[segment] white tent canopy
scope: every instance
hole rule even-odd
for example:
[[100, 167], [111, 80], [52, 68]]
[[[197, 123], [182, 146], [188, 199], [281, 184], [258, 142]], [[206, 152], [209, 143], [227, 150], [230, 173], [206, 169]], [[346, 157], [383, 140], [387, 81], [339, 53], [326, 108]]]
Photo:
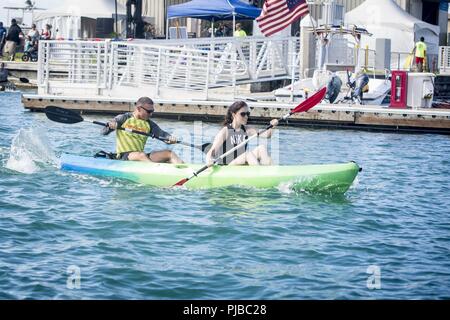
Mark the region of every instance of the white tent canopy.
[[345, 20], [346, 24], [353, 25], [366, 28], [374, 36], [370, 37], [365, 37], [360, 41], [363, 48], [366, 44], [371, 49], [375, 49], [375, 42], [377, 38], [386, 38], [391, 39], [391, 51], [403, 53], [411, 52], [415, 43], [423, 36], [428, 47], [427, 52], [432, 58], [438, 54], [439, 32], [439, 27], [420, 20], [407, 13], [392, 0], [366, 0], [365, 2], [345, 15]]
[[[89, 38], [95, 36], [95, 19], [100, 18], [113, 18], [115, 13], [115, 0], [65, 0], [60, 6], [36, 13], [34, 17], [35, 22], [40, 30], [47, 24], [52, 25], [52, 29], [53, 37], [59, 37], [67, 39]], [[119, 20], [125, 19], [126, 9], [122, 4], [118, 3], [117, 8]]]
[[[60, 6], [40, 12], [36, 13], [34, 17], [37, 20], [41, 20], [47, 18], [58, 16], [80, 16], [94, 19], [99, 18], [111, 18], [115, 12], [115, 0], [65, 0]], [[118, 3], [118, 14], [122, 15], [126, 14], [126, 9], [122, 4]]]

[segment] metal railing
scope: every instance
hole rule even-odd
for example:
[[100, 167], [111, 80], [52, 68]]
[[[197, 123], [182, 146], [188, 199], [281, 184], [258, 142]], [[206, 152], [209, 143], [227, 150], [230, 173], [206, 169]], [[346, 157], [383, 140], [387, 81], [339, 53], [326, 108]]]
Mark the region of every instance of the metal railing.
[[100, 90], [107, 87], [107, 69], [109, 58], [109, 45], [105, 42], [83, 41], [74, 42], [70, 41], [39, 41], [39, 47], [38, 70], [38, 86], [40, 94], [60, 94], [66, 89], [70, 87], [80, 89], [89, 89], [100, 94]]
[[[391, 52], [391, 57], [390, 70], [401, 70], [410, 71], [411, 67], [411, 63], [408, 63], [408, 59], [411, 53], [405, 52]], [[358, 66], [362, 68], [362, 67], [366, 67], [366, 69], [371, 69], [375, 70], [376, 68], [375, 64], [377, 54], [375, 50], [360, 48], [359, 51], [359, 57]], [[384, 69], [378, 70], [384, 72]]]
[[[412, 71], [416, 70], [415, 62], [411, 52], [391, 52], [391, 59], [390, 70], [395, 70]], [[445, 58], [447, 53], [447, 62], [448, 62], [448, 53], [441, 49], [439, 53], [439, 66], [435, 64], [437, 64], [437, 55], [433, 54], [427, 54], [427, 60], [426, 67], [427, 71], [432, 72], [436, 72], [438, 68], [441, 69], [441, 60], [443, 63], [446, 59], [441, 59], [441, 55]], [[376, 69], [375, 62], [377, 54], [375, 50], [369, 50], [366, 53], [366, 49], [361, 49], [360, 53], [359, 66], [362, 67], [365, 65], [365, 61], [367, 60], [368, 64], [368, 69]], [[448, 68], [447, 72], [450, 72], [450, 68]], [[448, 48], [446, 47], [440, 47], [443, 48]], [[365, 56], [369, 57], [366, 59]], [[383, 72], [383, 70], [378, 70]], [[444, 62], [443, 66], [445, 66]], [[447, 67], [449, 64], [447, 63]], [[445, 67], [443, 68], [445, 71]]]
[[448, 46], [442, 46], [440, 47], [439, 48], [439, 54], [438, 63], [439, 73], [445, 75], [450, 75], [450, 47]]
[[119, 43], [111, 43], [111, 56], [109, 89], [119, 86], [128, 86], [137, 87], [153, 86], [157, 88], [169, 88], [196, 91], [215, 87], [232, 85], [239, 76], [245, 76], [248, 68], [232, 54], [230, 58], [224, 59], [215, 52], [175, 47]]
[[411, 71], [411, 70], [413, 66], [413, 61], [408, 61], [409, 59], [413, 59], [410, 57], [411, 53], [409, 52], [392, 52], [391, 55], [391, 70], [396, 70]]
[[[74, 94], [120, 96], [124, 94], [132, 95], [138, 90], [146, 89], [151, 94], [156, 96], [173, 95], [173, 90], [197, 93], [207, 98], [211, 89], [231, 86], [235, 91], [236, 84], [280, 77], [287, 79], [298, 75], [299, 57], [298, 53], [299, 43], [298, 38], [291, 38], [271, 40], [250, 38], [246, 39], [224, 38], [211, 41], [190, 41], [178, 42], [166, 41], [138, 42], [84, 41], [40, 41], [39, 53], [38, 84], [40, 94], [69, 95]], [[50, 71], [57, 67], [58, 72]]]
[[[226, 60], [234, 54], [236, 54], [237, 59], [247, 66], [248, 79], [253, 80], [274, 77], [278, 75], [291, 76], [292, 68], [290, 68], [292, 54], [298, 53], [300, 46], [300, 37], [294, 37], [271, 38], [261, 37], [247, 37], [243, 38], [229, 37], [219, 37], [221, 38], [162, 40], [152, 42], [154, 43], [174, 47], [172, 46], [208, 51], [212, 51], [219, 59]], [[298, 66], [294, 72], [299, 73]]]

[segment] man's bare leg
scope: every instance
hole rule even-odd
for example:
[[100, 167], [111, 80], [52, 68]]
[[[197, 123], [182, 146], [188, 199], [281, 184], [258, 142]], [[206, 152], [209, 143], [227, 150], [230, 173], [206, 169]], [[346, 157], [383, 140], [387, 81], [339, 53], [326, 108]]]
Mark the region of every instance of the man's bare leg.
[[151, 161], [144, 152], [130, 152], [128, 156], [128, 160], [133, 161], [144, 161], [151, 162]]
[[175, 153], [169, 150], [165, 150], [161, 151], [155, 151], [149, 154], [150, 161], [158, 163], [166, 163], [179, 164], [184, 163]]

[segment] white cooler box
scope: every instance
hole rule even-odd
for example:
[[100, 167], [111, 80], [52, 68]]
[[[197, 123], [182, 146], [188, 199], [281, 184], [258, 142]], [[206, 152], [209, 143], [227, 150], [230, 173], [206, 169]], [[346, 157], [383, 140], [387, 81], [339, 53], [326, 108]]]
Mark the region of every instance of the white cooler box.
[[435, 74], [431, 73], [408, 73], [408, 84], [407, 103], [408, 107], [415, 109], [422, 108], [431, 108], [434, 94], [434, 82]]

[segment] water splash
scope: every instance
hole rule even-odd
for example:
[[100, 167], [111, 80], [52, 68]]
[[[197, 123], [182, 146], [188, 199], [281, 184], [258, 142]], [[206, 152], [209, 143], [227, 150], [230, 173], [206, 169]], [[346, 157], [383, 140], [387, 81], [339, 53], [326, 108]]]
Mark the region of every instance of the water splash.
[[27, 174], [31, 174], [37, 172], [42, 164], [48, 164], [57, 165], [57, 158], [54, 153], [44, 129], [36, 127], [30, 127], [32, 128], [20, 129], [19, 131], [14, 137], [10, 149], [10, 155], [5, 168]]
[[307, 184], [311, 185], [315, 182], [314, 181], [313, 177], [302, 177], [288, 181], [280, 183], [277, 187], [278, 191], [284, 194], [309, 194], [309, 191], [303, 188], [299, 187], [299, 185]]
[[357, 175], [349, 189], [350, 190], [358, 190], [360, 186], [360, 183], [359, 178]]
[[288, 181], [290, 182], [285, 182], [281, 183], [277, 186], [277, 190], [281, 193], [286, 194], [294, 194], [295, 192], [293, 189], [294, 182], [292, 181]]

